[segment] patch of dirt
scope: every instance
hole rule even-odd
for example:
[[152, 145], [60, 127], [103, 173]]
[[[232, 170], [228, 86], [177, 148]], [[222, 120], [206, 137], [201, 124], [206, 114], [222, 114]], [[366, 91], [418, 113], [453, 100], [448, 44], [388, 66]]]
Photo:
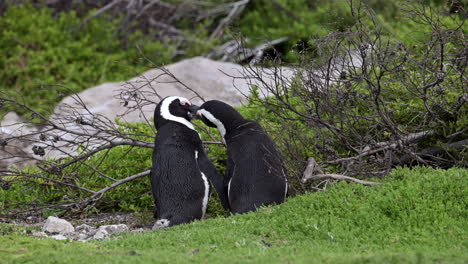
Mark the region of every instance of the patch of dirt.
[[[86, 224], [93, 227], [98, 227], [104, 225], [108, 225], [123, 224], [127, 225], [130, 230], [142, 230], [150, 229], [154, 224], [154, 220], [151, 214], [147, 213], [147, 214], [140, 213], [136, 215], [135, 213], [101, 213], [89, 215], [83, 218], [76, 218], [60, 217], [70, 222], [75, 227], [82, 224]], [[47, 217], [33, 215], [25, 217], [13, 219], [5, 218], [0, 218], [0, 222], [5, 223], [18, 225], [28, 227], [37, 227], [41, 228], [44, 224], [47, 218]]]

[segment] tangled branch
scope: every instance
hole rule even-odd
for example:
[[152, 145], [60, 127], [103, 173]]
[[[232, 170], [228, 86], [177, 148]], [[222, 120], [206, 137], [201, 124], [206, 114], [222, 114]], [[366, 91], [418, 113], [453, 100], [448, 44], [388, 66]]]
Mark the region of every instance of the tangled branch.
[[[466, 52], [466, 33], [461, 29], [465, 21], [455, 22], [454, 28], [444, 24], [436, 15], [421, 7], [425, 3], [417, 3], [408, 8], [411, 13], [410, 19], [416, 20], [426, 30], [422, 44], [414, 47], [390, 37], [366, 5], [352, 5], [355, 24], [343, 32], [331, 32], [327, 35], [314, 41], [316, 57], [303, 57], [300, 65], [295, 68], [296, 78], [290, 78], [283, 74], [281, 67], [263, 69], [245, 66], [244, 78], [259, 80], [264, 90], [252, 90], [251, 101], [253, 105], [267, 109], [273, 116], [264, 115], [271, 127], [270, 131], [279, 142], [290, 168], [296, 170], [289, 175], [296, 175], [295, 181], [306, 189], [299, 176], [310, 155], [314, 156], [321, 166], [340, 169], [343, 174], [361, 176], [385, 176], [392, 167], [422, 165], [443, 168], [454, 166], [466, 166], [466, 141], [468, 137], [466, 126], [468, 88], [466, 80], [467, 59]], [[315, 179], [327, 177], [349, 179], [319, 172]]]
[[[199, 100], [204, 101], [200, 94], [163, 67], [156, 67], [160, 74], [151, 79], [143, 77], [134, 82], [127, 82], [120, 90], [116, 90], [115, 98], [121, 101], [122, 109], [127, 109], [114, 120], [107, 116], [95, 113], [95, 109], [86, 104], [78, 93], [64, 99], [49, 117], [42, 114], [24, 103], [20, 95], [7, 91], [0, 91], [1, 108], [6, 112], [10, 109], [23, 109], [31, 119], [18, 118], [11, 121], [4, 119], [0, 124], [0, 185], [5, 190], [11, 189], [16, 185], [33, 186], [38, 189], [49, 186], [66, 191], [68, 202], [53, 202], [48, 206], [32, 206], [38, 210], [55, 206], [62, 209], [87, 208], [102, 201], [109, 192], [127, 183], [149, 175], [149, 166], [142, 163], [133, 163], [131, 169], [124, 165], [128, 159], [144, 149], [149, 150], [137, 155], [144, 155], [143, 160], [148, 160], [151, 156], [155, 135], [154, 124], [146, 116], [148, 112], [152, 114], [160, 96], [158, 92], [160, 79], [166, 83], [168, 79], [184, 88], [187, 94], [194, 94]], [[136, 127], [119, 120], [130, 114], [136, 114], [147, 124]], [[207, 141], [203, 144], [223, 144], [212, 137], [213, 141]], [[125, 171], [132, 171], [132, 174], [116, 173], [119, 169]], [[22, 212], [31, 212], [30, 207]], [[15, 209], [12, 214], [21, 213]]]

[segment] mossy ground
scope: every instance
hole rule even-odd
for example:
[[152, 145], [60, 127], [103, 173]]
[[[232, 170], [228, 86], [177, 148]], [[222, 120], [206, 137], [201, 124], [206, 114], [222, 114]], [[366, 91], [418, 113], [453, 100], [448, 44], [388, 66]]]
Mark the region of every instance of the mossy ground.
[[123, 234], [104, 241], [87, 242], [55, 241], [51, 239], [36, 239], [29, 236], [22, 229], [8, 225], [0, 225], [0, 263], [87, 263], [179, 263], [183, 262], [204, 263], [466, 263], [468, 259], [468, 242], [467, 237], [468, 223], [466, 198], [468, 194], [468, 171], [464, 169], [436, 170], [425, 168], [394, 170], [381, 186], [369, 187], [343, 182], [334, 185], [325, 192], [317, 192], [295, 197], [278, 206], [262, 208], [258, 212], [235, 216], [215, 218], [175, 227], [162, 231], [151, 231], [138, 234]]

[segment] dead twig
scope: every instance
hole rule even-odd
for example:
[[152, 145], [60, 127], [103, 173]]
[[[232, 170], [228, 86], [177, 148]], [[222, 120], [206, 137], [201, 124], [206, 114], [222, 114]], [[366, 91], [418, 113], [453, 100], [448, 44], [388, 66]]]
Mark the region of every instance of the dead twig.
[[111, 9], [118, 4], [124, 0], [114, 0], [105, 6], [101, 8], [91, 15], [87, 17], [76, 26], [75, 29], [79, 29], [93, 18], [94, 18], [102, 14]]
[[246, 61], [250, 59], [249, 64], [251, 66], [260, 63], [264, 55], [267, 50], [272, 49], [277, 45], [285, 42], [290, 39], [286, 37], [273, 40], [262, 43], [253, 48], [249, 48], [245, 47], [245, 40], [231, 40], [227, 42], [221, 46], [217, 49], [205, 55], [210, 58], [216, 58], [222, 56], [221, 61], [229, 61], [242, 62]]
[[[284, 42], [288, 41], [288, 38], [286, 37], [282, 37], [284, 38], [281, 38], [264, 43], [254, 48], [251, 52], [254, 57], [249, 63], [249, 65], [254, 65], [259, 63], [263, 57], [264, 53], [267, 49], [273, 48], [274, 46]], [[247, 53], [246, 56], [248, 55]]]
[[225, 27], [229, 25], [235, 18], [241, 14], [245, 7], [249, 2], [251, 0], [242, 0], [232, 4], [232, 8], [227, 16], [228, 17], [223, 18], [220, 22], [216, 28], [212, 33], [209, 38], [211, 40], [215, 38], [220, 36]]
[[339, 174], [315, 174], [317, 175], [312, 175], [312, 176], [306, 179], [303, 179], [303, 183], [307, 182], [309, 180], [317, 180], [330, 179], [341, 180], [350, 181], [361, 184], [366, 185], [379, 185], [382, 183], [366, 181], [357, 179], [352, 177]]
[[151, 170], [146, 170], [146, 171], [133, 175], [123, 179], [119, 180], [112, 184], [98, 191], [94, 192], [94, 194], [88, 198], [84, 200], [84, 204], [91, 202], [93, 202], [100, 199], [106, 192], [119, 186], [123, 184], [142, 177], [149, 175], [151, 172]]
[[[366, 185], [380, 185], [381, 183], [366, 181], [357, 179], [352, 177], [339, 174], [325, 174], [317, 163], [314, 158], [310, 157], [307, 162], [307, 166], [303, 174], [302, 180], [302, 183], [305, 183], [310, 180], [318, 181], [321, 180], [330, 179], [350, 181], [361, 184]], [[317, 172], [320, 174], [315, 174], [313, 173]]]

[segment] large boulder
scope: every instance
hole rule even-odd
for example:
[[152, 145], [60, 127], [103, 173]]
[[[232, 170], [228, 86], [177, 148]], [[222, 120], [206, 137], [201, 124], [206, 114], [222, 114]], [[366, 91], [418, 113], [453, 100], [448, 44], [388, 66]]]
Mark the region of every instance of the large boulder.
[[31, 143], [32, 142], [23, 136], [31, 134], [38, 131], [37, 127], [32, 126], [24, 119], [14, 112], [8, 112], [0, 122], [0, 168], [6, 168], [14, 164], [20, 167], [29, 164], [33, 164], [34, 160], [29, 158], [28, 149]]
[[[84, 114], [89, 113], [102, 115], [112, 120], [117, 116], [128, 122], [144, 121], [145, 119], [152, 120], [155, 104], [165, 97], [175, 95], [189, 98], [195, 103], [201, 103], [201, 99], [197, 98], [197, 94], [207, 100], [216, 99], [224, 101], [232, 105], [238, 106], [247, 101], [246, 98], [253, 84], [261, 89], [265, 86], [254, 78], [245, 78], [249, 74], [242, 65], [232, 63], [215, 61], [202, 57], [193, 57], [164, 67], [173, 76], [166, 74], [162, 69], [152, 69], [136, 77], [124, 82], [106, 83], [83, 91], [74, 96], [65, 97], [55, 109], [56, 116], [66, 113], [68, 107], [82, 108], [82, 104], [86, 104], [87, 108], [80, 111]], [[155, 103], [142, 106], [143, 115], [138, 111], [127, 113], [128, 108], [124, 105], [126, 96], [133, 96], [129, 94], [125, 94], [129, 91], [137, 91], [137, 95]], [[274, 77], [268, 74], [262, 74], [266, 83], [274, 84]], [[294, 72], [284, 67], [281, 74], [289, 78], [293, 76]], [[268, 94], [264, 88], [262, 94]]]
[[[201, 57], [196, 57], [168, 65], [163, 69], [152, 69], [136, 77], [124, 82], [105, 83], [64, 98], [56, 107], [50, 119], [57, 124], [69, 130], [91, 135], [94, 131], [89, 126], [85, 128], [76, 121], [80, 117], [93, 119], [93, 116], [100, 116], [112, 123], [116, 117], [128, 122], [152, 121], [156, 104], [164, 97], [175, 95], [190, 98], [194, 104], [202, 103], [201, 97], [207, 100], [216, 99], [224, 101], [234, 106], [238, 106], [247, 101], [246, 97], [253, 86], [259, 87], [261, 96], [265, 96], [269, 94], [264, 87], [265, 83], [274, 86], [276, 80], [268, 69], [262, 69], [262, 82], [245, 76], [252, 75], [252, 71], [247, 70], [241, 65], [232, 63], [215, 61]], [[27, 141], [10, 141], [7, 147], [0, 145], [3, 151], [0, 155], [0, 168], [13, 164], [23, 165], [26, 156], [38, 159], [68, 156], [76, 154], [76, 146], [72, 147], [66, 142], [75, 142], [76, 136], [61, 132], [57, 133], [58, 140], [51, 138], [39, 139], [43, 131], [51, 131], [51, 127], [44, 126], [42, 130], [25, 125], [25, 121], [15, 114], [11, 112], [0, 122], [0, 144], [3, 137], [9, 137], [26, 133], [34, 132]], [[141, 105], [136, 111], [129, 111], [130, 107], [134, 107], [137, 102], [126, 99], [136, 97], [146, 103]], [[281, 74], [287, 78], [292, 78], [294, 71], [287, 68], [281, 68]], [[12, 156], [22, 156], [23, 163]], [[99, 145], [99, 141], [94, 141], [94, 146]], [[261, 68], [252, 68], [253, 72]], [[54, 145], [53, 149], [47, 146]], [[39, 148], [34, 151], [33, 147]]]

